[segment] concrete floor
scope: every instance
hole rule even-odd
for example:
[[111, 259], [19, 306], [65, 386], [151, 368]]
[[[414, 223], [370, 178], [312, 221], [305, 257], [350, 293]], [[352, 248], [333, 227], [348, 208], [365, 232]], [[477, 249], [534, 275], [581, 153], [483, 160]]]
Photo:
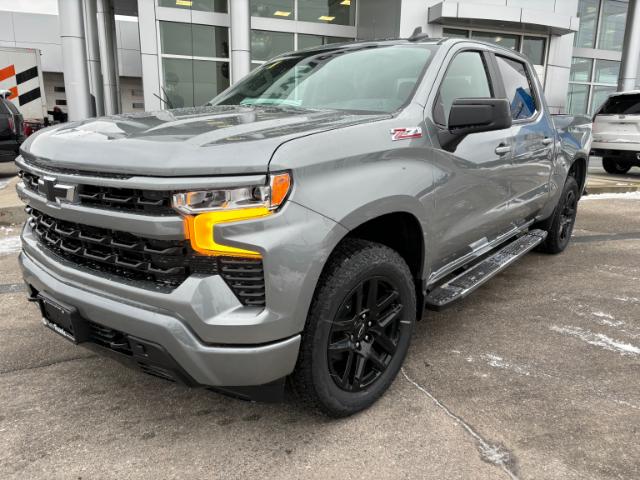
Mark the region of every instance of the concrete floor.
[[[561, 256], [530, 254], [466, 300], [444, 313], [427, 313], [418, 326], [405, 367], [387, 394], [369, 410], [345, 420], [328, 420], [305, 411], [292, 400], [277, 405], [247, 404], [203, 390], [192, 390], [143, 375], [67, 342], [41, 326], [37, 309], [16, 291], [21, 281], [14, 252], [0, 257], [0, 479], [102, 478], [298, 478], [567, 479], [640, 479], [640, 200], [587, 199], [580, 204], [579, 221], [572, 246]], [[0, 233], [0, 250], [15, 250], [15, 232], [4, 229]]]

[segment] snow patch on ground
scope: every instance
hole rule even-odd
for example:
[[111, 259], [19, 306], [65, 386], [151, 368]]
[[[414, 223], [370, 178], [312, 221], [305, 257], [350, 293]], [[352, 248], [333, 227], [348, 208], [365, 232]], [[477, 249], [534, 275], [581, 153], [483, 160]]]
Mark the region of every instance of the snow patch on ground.
[[19, 236], [7, 236], [9, 237], [0, 238], [0, 255], [5, 255], [14, 253], [18, 252], [21, 248], [21, 241]]
[[640, 355], [640, 347], [627, 343], [615, 340], [603, 334], [592, 332], [588, 330], [573, 326], [563, 326], [563, 327], [552, 325], [550, 329], [558, 333], [578, 338], [588, 344], [600, 347], [607, 350], [616, 352], [622, 355]]
[[482, 357], [487, 363], [489, 365], [493, 367], [498, 368], [510, 370], [522, 375], [530, 376], [530, 372], [525, 368], [521, 366], [512, 364], [506, 361], [502, 357], [492, 354], [483, 354]]
[[616, 296], [618, 297], [614, 297], [614, 299], [623, 302], [636, 303], [640, 303], [640, 298], [636, 297], [622, 296]]
[[595, 311], [591, 314], [596, 317], [599, 324], [614, 327], [619, 327], [625, 324], [625, 322], [620, 320], [616, 320], [613, 316], [604, 312], [599, 311]]
[[580, 201], [595, 200], [607, 200], [611, 199], [618, 200], [640, 200], [640, 191], [633, 191], [635, 192], [612, 193], [592, 194], [583, 196]]

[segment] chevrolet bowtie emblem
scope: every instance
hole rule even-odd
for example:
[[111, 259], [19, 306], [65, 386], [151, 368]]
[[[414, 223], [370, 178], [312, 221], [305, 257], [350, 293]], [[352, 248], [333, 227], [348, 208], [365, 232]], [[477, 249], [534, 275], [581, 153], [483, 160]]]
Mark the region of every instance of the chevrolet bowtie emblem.
[[46, 197], [49, 202], [58, 202], [63, 201], [71, 203], [76, 201], [77, 186], [73, 185], [58, 183], [56, 177], [44, 176], [38, 179], [38, 192]]

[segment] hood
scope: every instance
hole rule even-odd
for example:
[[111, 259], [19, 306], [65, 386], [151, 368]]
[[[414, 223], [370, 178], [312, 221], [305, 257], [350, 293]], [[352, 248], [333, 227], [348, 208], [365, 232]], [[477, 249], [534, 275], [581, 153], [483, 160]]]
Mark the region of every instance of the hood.
[[282, 143], [295, 138], [335, 128], [371, 121], [388, 115], [357, 115], [347, 112], [310, 110], [287, 107], [210, 106], [203, 107], [104, 117], [56, 126], [40, 131], [30, 137], [21, 147], [24, 158], [40, 165], [90, 172], [162, 176], [221, 175], [244, 173], [264, 173], [274, 152]]

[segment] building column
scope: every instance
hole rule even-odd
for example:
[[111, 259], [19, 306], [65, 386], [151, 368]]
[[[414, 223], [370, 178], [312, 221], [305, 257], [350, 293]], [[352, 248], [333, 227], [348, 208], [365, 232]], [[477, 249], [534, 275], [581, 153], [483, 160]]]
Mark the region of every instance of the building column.
[[64, 80], [68, 107], [68, 120], [82, 120], [92, 116], [91, 99], [88, 76], [86, 56], [85, 38], [82, 3], [76, 0], [58, 0], [60, 24], [60, 32], [63, 61]]
[[160, 86], [160, 70], [158, 50], [159, 46], [157, 40], [155, 0], [138, 0], [138, 23], [139, 29], [141, 54], [143, 87], [145, 110], [150, 111], [156, 111], [163, 108], [163, 103], [161, 99], [165, 98]]
[[231, 73], [231, 79], [232, 83], [236, 83], [251, 71], [250, 41], [251, 43], [250, 26], [251, 17], [250, 12], [250, 4], [249, 0], [234, 0], [229, 2], [230, 10]]
[[97, 13], [96, 0], [84, 0], [83, 4], [84, 8], [84, 24], [86, 36], [87, 58], [87, 65], [89, 78], [90, 90], [93, 99], [94, 115], [99, 116], [104, 115], [103, 83], [101, 71], [99, 45], [97, 26]]
[[119, 109], [120, 101], [118, 87], [118, 74], [117, 55], [115, 47], [115, 23], [114, 14], [110, 0], [97, 0], [97, 21], [99, 45], [104, 97], [104, 110], [106, 115], [111, 115], [119, 113]]
[[640, 8], [638, 0], [629, 0], [626, 22], [624, 43], [622, 55], [622, 59], [618, 87], [618, 91], [634, 90], [636, 87], [638, 72], [640, 64]]

